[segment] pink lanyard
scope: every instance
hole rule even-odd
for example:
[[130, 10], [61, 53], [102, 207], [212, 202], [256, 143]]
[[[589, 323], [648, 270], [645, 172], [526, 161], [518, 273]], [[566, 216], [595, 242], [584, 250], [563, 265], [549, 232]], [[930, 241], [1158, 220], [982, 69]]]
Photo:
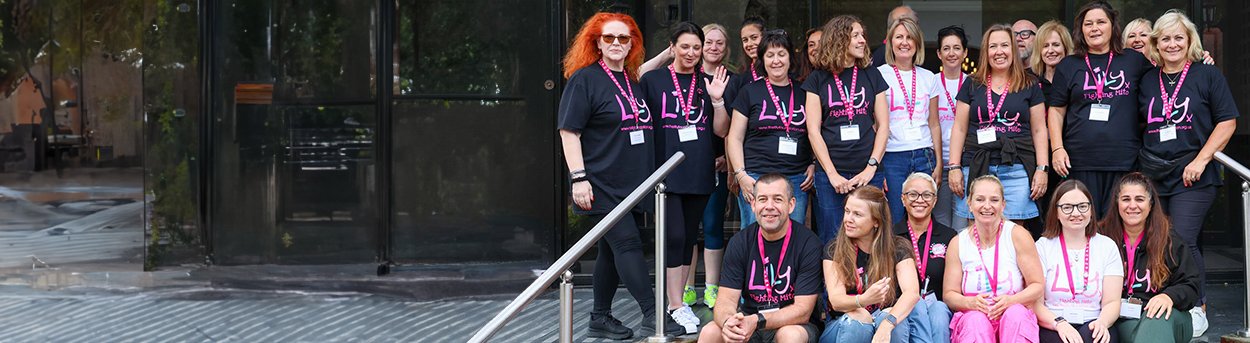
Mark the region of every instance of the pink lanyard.
[[[1069, 259], [1066, 246], [1066, 240], [1063, 234], [1061, 232], [1059, 238], [1063, 257], [1068, 279], [1070, 290], [1074, 299], [1076, 298], [1077, 292], [1075, 288]], [[1091, 242], [1087, 239], [1086, 247], [1085, 248], [1083, 282], [1084, 282], [1083, 291], [1088, 290], [1090, 261], [1090, 248]]]
[[[952, 113], [956, 112], [955, 111], [955, 102], [948, 89], [945, 80], [943, 76], [943, 82], [941, 83], [947, 100], [948, 100], [949, 108]], [[962, 85], [963, 80], [964, 82], [965, 77], [961, 72], [959, 78], [957, 82], [957, 93]]]
[[[790, 240], [792, 231], [792, 222], [790, 222], [785, 236], [778, 260], [774, 263], [774, 267], [779, 267], [784, 260]], [[760, 261], [765, 264], [768, 260], [765, 252], [764, 245], [763, 228], [758, 226], [758, 249], [761, 260]], [[776, 281], [775, 268], [773, 277], [770, 280], [768, 273], [768, 269], [765, 265], [764, 272], [765, 285], [769, 296], [773, 295], [773, 285]]]
[[1162, 99], [1163, 112], [1162, 115], [1166, 118], [1170, 118], [1180, 91], [1187, 76], [1188, 71], [1190, 70], [1191, 62], [1187, 62], [1182, 71], [1179, 81], [1170, 97], [1164, 88], [1163, 83], [1164, 83], [1163, 72], [1162, 68], [1159, 69], [1159, 86]]
[[676, 71], [671, 65], [668, 67], [675, 88], [677, 101], [682, 112], [688, 124], [693, 111], [692, 108], [692, 103], [695, 96], [695, 88], [698, 79], [698, 75], [693, 75], [690, 85], [688, 95], [684, 100], [681, 92], [681, 88], [678, 81]]
[[[783, 115], [782, 120], [788, 138], [789, 136], [791, 118], [793, 118], [794, 94], [794, 89], [792, 88], [789, 97], [788, 106], [784, 112], [780, 110], [780, 99], [775, 94], [771, 81], [765, 80], [764, 82], [771, 99], [778, 111], [779, 115]], [[793, 86], [793, 81], [789, 79], [791, 87]]]
[[851, 87], [849, 91], [852, 96], [848, 98], [847, 90], [843, 90], [843, 84], [838, 75], [833, 75], [834, 81], [843, 102], [844, 111], [848, 112], [849, 122], [853, 125], [854, 114], [853, 97], [857, 83], [858, 67], [851, 66], [852, 74]]
[[752, 77], [752, 81], [755, 81], [760, 79], [760, 75], [759, 77], [755, 68], [754, 69], [755, 63], [753, 60], [750, 66], [750, 69]]
[[1129, 238], [1126, 232], [1124, 235], [1124, 245], [1126, 250], [1127, 268], [1125, 280], [1125, 284], [1129, 295], [1131, 296], [1133, 292], [1132, 283], [1133, 279], [1137, 276], [1134, 268], [1135, 260], [1135, 254], [1141, 243], [1145, 235], [1143, 231], [1138, 237], [1134, 244], [1129, 244]]
[[1004, 91], [997, 105], [993, 104], [992, 95], [992, 75], [987, 72], [986, 79], [986, 105], [992, 117], [991, 122], [991, 126], [1000, 116], [1000, 112], [1010, 91], [1010, 79], [1004, 89]]
[[[999, 264], [999, 249], [1001, 245], [997, 241], [994, 248], [994, 259], [993, 274], [987, 272], [987, 277], [989, 280], [993, 296], [997, 296]], [[989, 266], [985, 262], [984, 257], [981, 253], [981, 247], [978, 230], [975, 224], [974, 225], [972, 234], [977, 250], [977, 254], [984, 266]], [[1001, 237], [1003, 225], [1003, 221], [1000, 220], [998, 227], [998, 234], [996, 237], [996, 241]]]
[[639, 109], [632, 90], [632, 86], [627, 79], [626, 86], [628, 89], [628, 93], [626, 93], [626, 89], [622, 87], [611, 71], [603, 60], [599, 60], [599, 64], [603, 70], [609, 77], [619, 90], [621, 95], [626, 97], [630, 105], [633, 112], [636, 123], [634, 124], [639, 125], [638, 121], [640, 116]]
[[900, 91], [903, 95], [905, 103], [905, 108], [907, 109], [909, 121], [913, 120], [913, 117], [916, 105], [917, 91], [917, 73], [914, 67], [912, 73], [911, 91], [909, 95], [906, 88], [903, 87], [903, 80], [900, 72], [898, 68], [892, 65], [891, 66], [896, 76], [896, 78], [900, 86]]
[[918, 266], [919, 275], [920, 279], [924, 279], [927, 268], [927, 264], [929, 260], [929, 256], [928, 254], [933, 234], [932, 229], [933, 224], [931, 218], [926, 233], [926, 243], [922, 252], [918, 245], [918, 238], [912, 229], [910, 222], [908, 222], [908, 229], [910, 238], [913, 245], [913, 250], [917, 257], [917, 260], [921, 261]]
[[1087, 69], [1090, 75], [1095, 79], [1096, 91], [1096, 96], [1100, 104], [1104, 96], [1104, 88], [1106, 80], [1105, 81], [1106, 76], [1110, 75], [1110, 67], [1114, 57], [1114, 52], [1108, 52], [1108, 61], [1107, 66], [1103, 71], [1104, 77], [1100, 78], [1095, 74], [1091, 66], [1088, 53], [1084, 56], [1084, 60], [1087, 66]]

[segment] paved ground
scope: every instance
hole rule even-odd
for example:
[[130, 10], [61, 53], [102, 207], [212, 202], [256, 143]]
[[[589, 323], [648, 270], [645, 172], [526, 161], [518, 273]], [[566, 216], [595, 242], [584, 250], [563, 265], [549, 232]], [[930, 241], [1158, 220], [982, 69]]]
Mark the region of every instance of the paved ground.
[[[161, 274], [130, 276], [117, 275], [111, 288], [79, 286], [50, 290], [37, 290], [27, 285], [0, 286], [0, 342], [464, 342], [507, 302], [503, 297], [430, 301], [413, 301], [405, 298], [346, 292], [258, 291], [218, 288], [190, 281], [179, 281], [178, 272], [166, 272]], [[492, 341], [497, 342], [551, 342], [557, 340], [557, 300], [548, 294], [530, 305]], [[1203, 339], [1207, 342], [1218, 342], [1218, 336], [1240, 327], [1245, 287], [1238, 285], [1211, 285], [1211, 329]], [[590, 290], [578, 289], [575, 293], [575, 342], [596, 342], [584, 338], [590, 303]], [[640, 323], [637, 307], [623, 289], [618, 294], [614, 307], [616, 314], [627, 325], [635, 327]], [[101, 285], [100, 275], [84, 275], [90, 285]], [[146, 281], [152, 287], [133, 287]], [[706, 308], [699, 308], [700, 315], [707, 317]]]

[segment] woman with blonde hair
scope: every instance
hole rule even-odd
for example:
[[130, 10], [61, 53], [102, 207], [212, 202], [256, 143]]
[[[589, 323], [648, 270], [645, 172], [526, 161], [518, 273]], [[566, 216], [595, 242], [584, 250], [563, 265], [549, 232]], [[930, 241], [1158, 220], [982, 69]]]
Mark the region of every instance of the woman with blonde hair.
[[1152, 24], [1150, 20], [1142, 18], [1138, 18], [1129, 22], [1125, 27], [1123, 31], [1123, 39], [1126, 47], [1147, 55], [1149, 55], [1148, 51], [1152, 49], [1149, 47], [1150, 33], [1152, 29]]
[[1054, 76], [1055, 68], [1061, 60], [1072, 53], [1073, 45], [1069, 30], [1059, 21], [1052, 20], [1043, 24], [1038, 30], [1038, 38], [1034, 40], [1033, 54], [1028, 58], [1028, 64], [1031, 69], [1036, 72], [1044, 92], [1048, 92], [1051, 87], [1051, 82]]
[[829, 304], [833, 312], [819, 342], [910, 342], [911, 325], [916, 323], [908, 316], [919, 299], [919, 287], [915, 262], [908, 243], [892, 234], [891, 219], [885, 195], [882, 190], [873, 186], [855, 188], [847, 197], [841, 231], [837, 238], [826, 247], [823, 266]]
[[938, 112], [938, 96], [942, 86], [934, 72], [916, 67], [924, 62], [925, 55], [924, 35], [916, 21], [912, 18], [904, 17], [893, 21], [887, 31], [885, 64], [876, 68], [888, 87], [886, 99], [889, 114], [890, 130], [882, 163], [885, 176], [886, 190], [893, 218], [902, 218], [905, 214], [902, 198], [903, 181], [911, 174], [918, 172], [932, 175], [933, 179], [940, 179], [942, 172], [937, 167], [942, 165], [941, 156], [934, 151], [941, 149], [942, 135]]

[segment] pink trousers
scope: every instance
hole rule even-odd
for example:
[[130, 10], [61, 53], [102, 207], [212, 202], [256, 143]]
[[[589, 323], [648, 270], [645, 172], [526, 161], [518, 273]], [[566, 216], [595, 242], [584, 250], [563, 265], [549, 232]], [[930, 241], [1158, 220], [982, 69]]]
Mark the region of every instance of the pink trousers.
[[1039, 328], [1035, 313], [1022, 305], [1017, 304], [1009, 307], [998, 320], [990, 320], [986, 313], [978, 311], [963, 311], [954, 314], [950, 322], [951, 336], [952, 342], [957, 343], [1029, 342], [1034, 343], [1038, 342]]

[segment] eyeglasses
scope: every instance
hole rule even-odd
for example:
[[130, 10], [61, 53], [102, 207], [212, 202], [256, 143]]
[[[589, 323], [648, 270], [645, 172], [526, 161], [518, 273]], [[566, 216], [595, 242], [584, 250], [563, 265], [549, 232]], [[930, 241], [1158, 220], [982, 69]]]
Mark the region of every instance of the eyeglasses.
[[1081, 202], [1083, 203], [1071, 204], [1060, 204], [1057, 206], [1063, 214], [1072, 214], [1074, 209], [1080, 213], [1086, 213], [1090, 211], [1091, 207], [1091, 202]]
[[1020, 31], [1014, 32], [1015, 36], [1016, 36], [1023, 39], [1028, 39], [1034, 36], [1035, 34], [1036, 33], [1032, 30], [1026, 30], [1028, 29]]
[[611, 35], [605, 34], [601, 36], [602, 42], [606, 44], [612, 44], [616, 41], [619, 41], [619, 44], [629, 44], [631, 40], [631, 35]]
[[935, 194], [931, 192], [918, 193], [913, 191], [905, 192], [904, 195], [911, 201], [915, 201], [922, 198], [925, 202], [931, 201], [935, 198]]

